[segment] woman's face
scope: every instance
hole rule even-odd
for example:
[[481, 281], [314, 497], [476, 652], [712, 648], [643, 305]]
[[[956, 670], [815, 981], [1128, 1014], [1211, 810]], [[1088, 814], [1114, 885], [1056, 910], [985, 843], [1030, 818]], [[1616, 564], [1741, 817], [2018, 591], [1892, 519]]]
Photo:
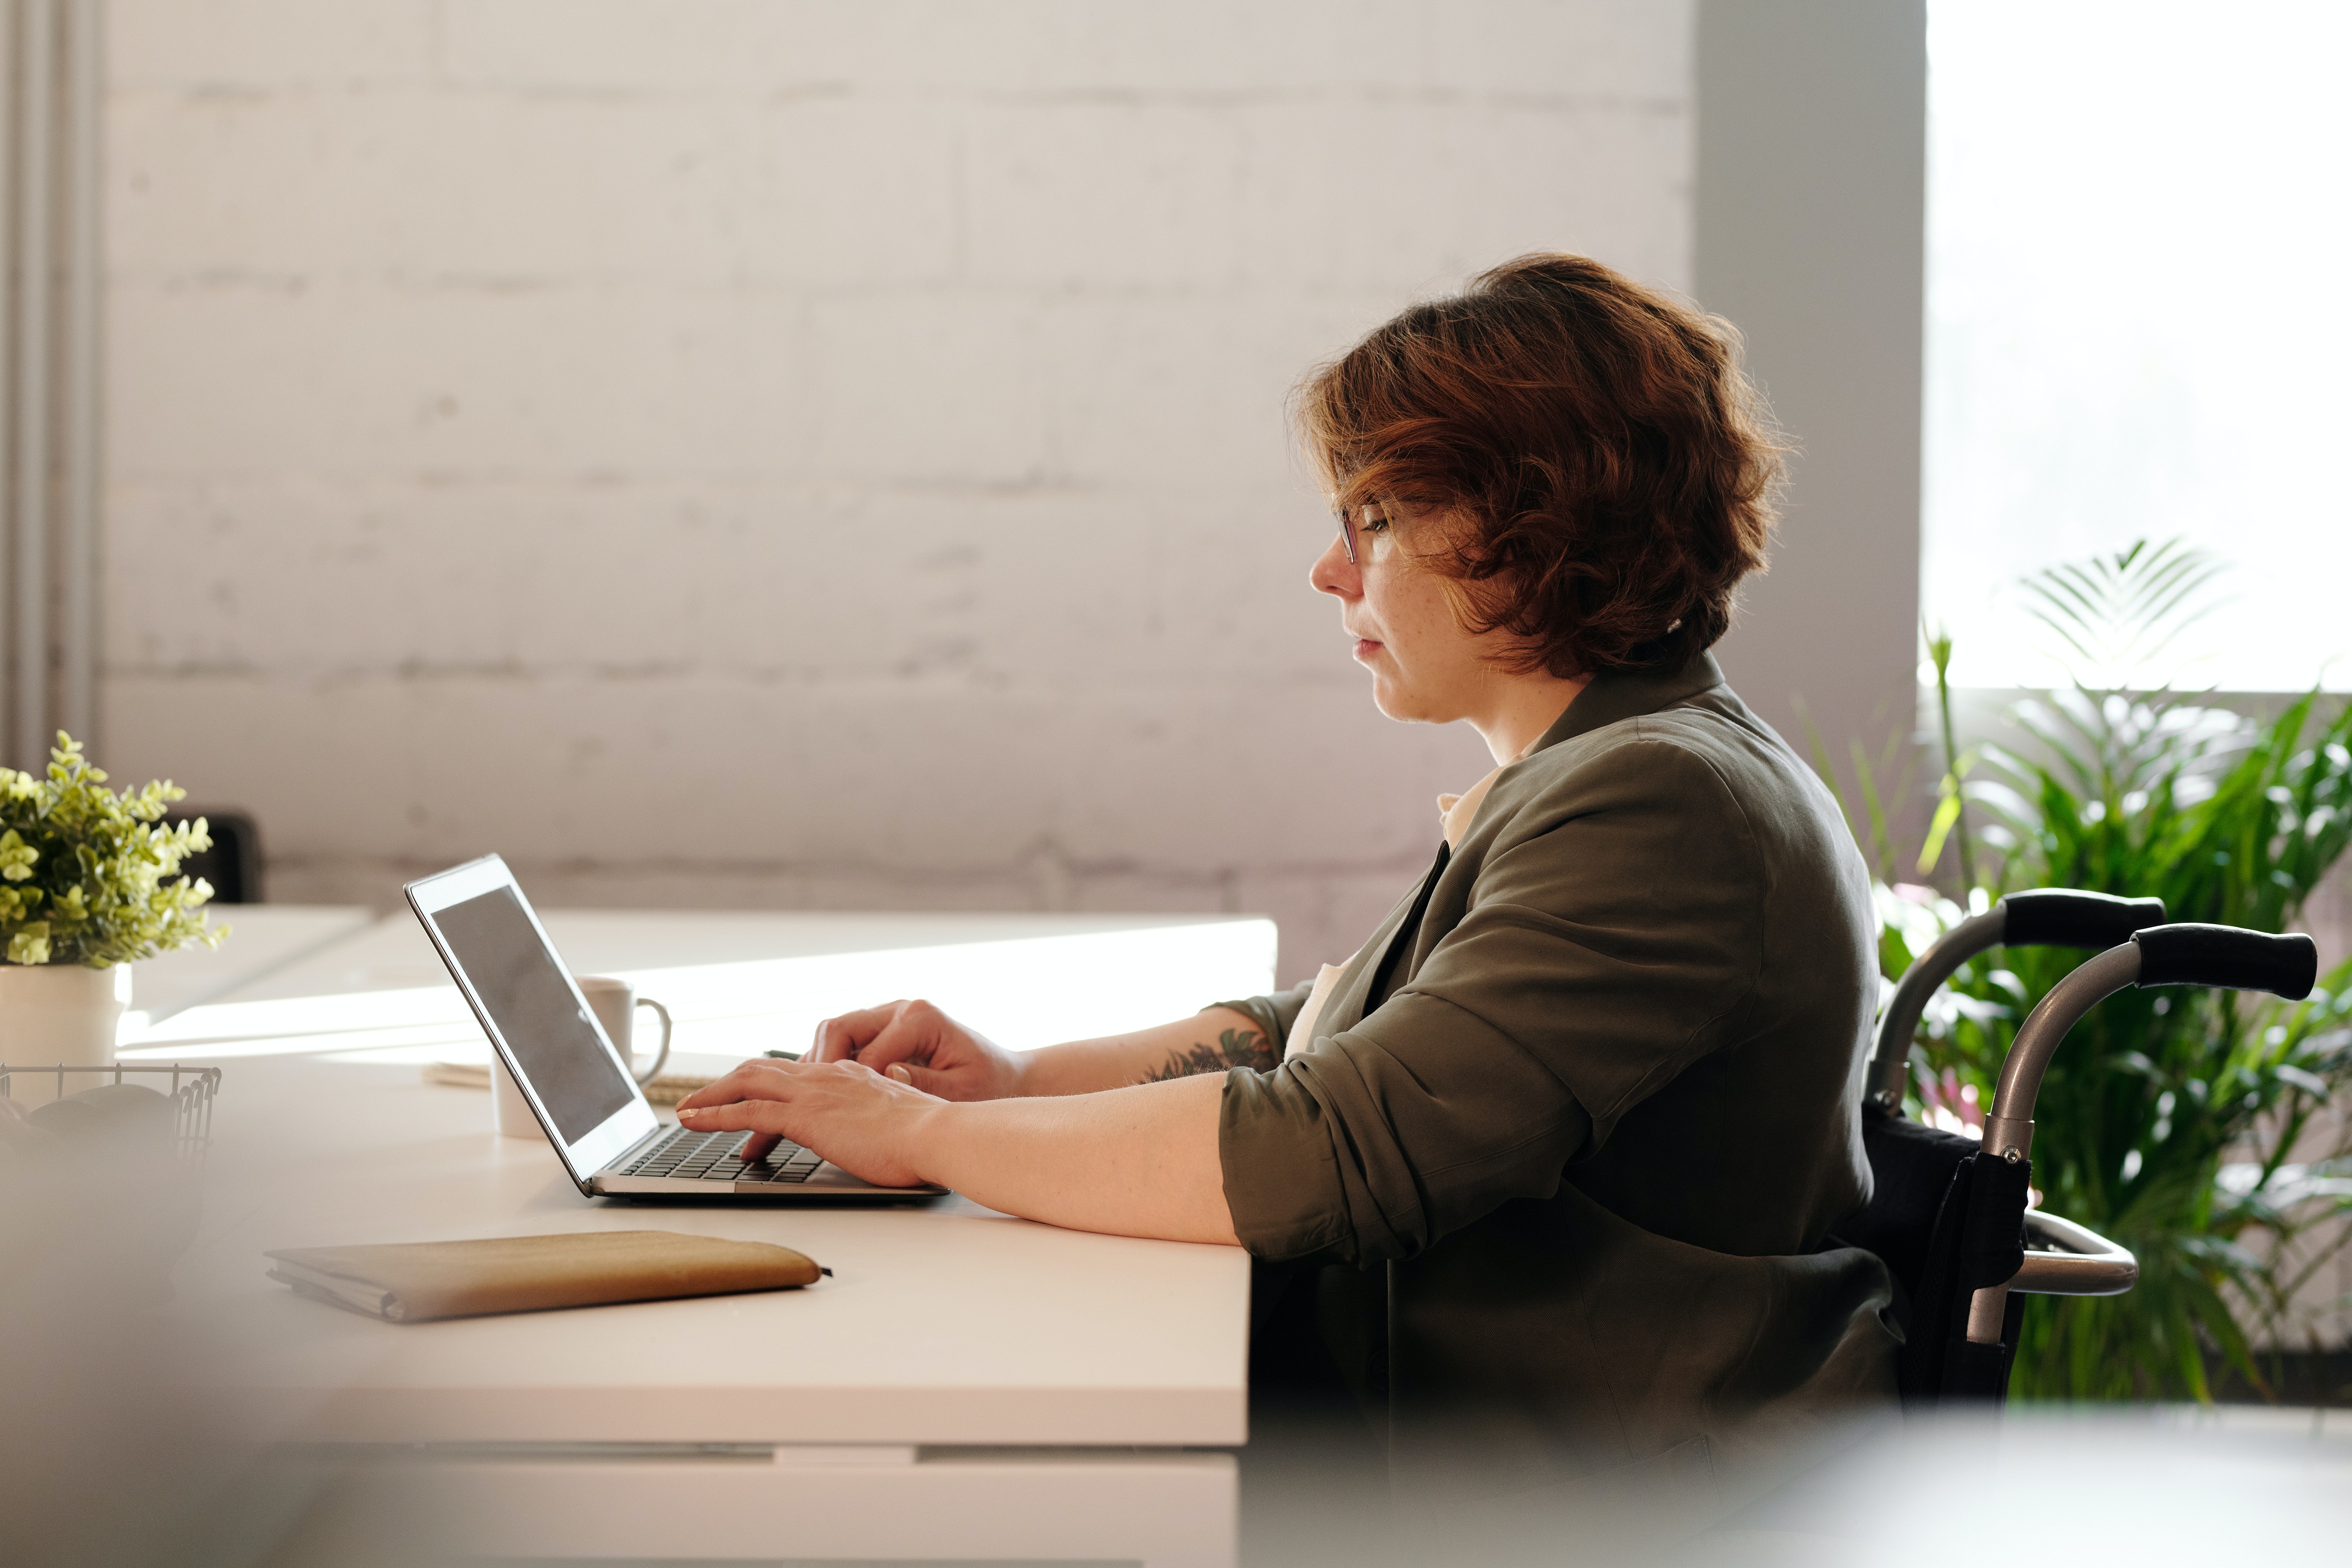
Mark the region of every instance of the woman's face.
[[1507, 679], [1492, 661], [1499, 634], [1474, 637], [1458, 624], [1439, 575], [1413, 560], [1435, 547], [1436, 517], [1370, 505], [1358, 510], [1356, 524], [1358, 561], [1351, 563], [1338, 532], [1310, 570], [1310, 585], [1339, 600], [1343, 629], [1354, 639], [1353, 657], [1373, 674], [1375, 705], [1391, 719], [1442, 723], [1480, 717], [1492, 703], [1497, 681]]

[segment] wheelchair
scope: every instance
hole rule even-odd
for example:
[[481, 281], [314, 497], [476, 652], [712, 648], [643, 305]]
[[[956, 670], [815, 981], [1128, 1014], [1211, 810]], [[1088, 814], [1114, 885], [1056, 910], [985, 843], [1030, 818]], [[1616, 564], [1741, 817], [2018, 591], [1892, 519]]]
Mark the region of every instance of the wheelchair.
[[[2306, 997], [2316, 979], [2317, 955], [2312, 938], [2200, 924], [2167, 924], [2163, 903], [2063, 889], [2013, 893], [1950, 930], [1911, 964], [1885, 1006], [1867, 1081], [1862, 1136], [1874, 1180], [1872, 1201], [1835, 1229], [1835, 1240], [1877, 1252], [1895, 1281], [1895, 1315], [1906, 1335], [1895, 1380], [1906, 1413], [1947, 1405], [1998, 1406], [2004, 1402], [2026, 1294], [2114, 1296], [2137, 1283], [2138, 1264], [2129, 1250], [2068, 1219], [2029, 1205], [2033, 1105], [2048, 1065], [2066, 1033], [2100, 1001], [2126, 986], [2194, 985], [2267, 992], [2288, 1001]], [[1966, 961], [1996, 945], [2056, 945], [2101, 950], [2051, 990], [2021, 1026], [2002, 1064], [1979, 1142], [1906, 1120], [1901, 1110], [1913, 1037], [1929, 998]]]

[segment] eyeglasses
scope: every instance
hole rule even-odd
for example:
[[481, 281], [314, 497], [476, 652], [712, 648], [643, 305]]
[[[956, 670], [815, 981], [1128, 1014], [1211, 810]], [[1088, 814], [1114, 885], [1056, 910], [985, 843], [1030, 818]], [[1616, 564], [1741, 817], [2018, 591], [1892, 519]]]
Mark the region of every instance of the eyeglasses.
[[[1391, 508], [1378, 502], [1366, 502], [1360, 508], [1364, 516], [1360, 521], [1354, 509], [1339, 509], [1334, 513], [1347, 557], [1351, 565], [1361, 567], [1368, 558], [1374, 564], [1388, 559], [1395, 514]], [[1370, 542], [1369, 547], [1360, 536], [1360, 526], [1370, 528]]]

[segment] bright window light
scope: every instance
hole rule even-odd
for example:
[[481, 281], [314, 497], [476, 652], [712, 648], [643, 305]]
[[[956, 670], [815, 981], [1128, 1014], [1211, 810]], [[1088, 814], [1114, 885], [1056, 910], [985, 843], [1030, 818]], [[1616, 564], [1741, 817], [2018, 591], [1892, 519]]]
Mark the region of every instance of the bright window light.
[[2352, 414], [2352, 313], [2342, 298], [2352, 226], [2342, 194], [2351, 138], [2341, 76], [2352, 48], [2352, 5], [2319, 0], [1931, 0], [1927, 350], [1923, 609], [1955, 635], [1954, 681], [1975, 687], [2046, 686], [2067, 679], [2015, 585], [2020, 575], [2147, 539], [2181, 538], [2227, 563], [2216, 588], [2223, 603], [2139, 679], [2242, 692], [2352, 688], [2352, 511], [2341, 469]]
[[[899, 996], [922, 995], [1009, 1048], [1028, 1049], [1059, 1041], [1117, 1034], [1184, 1017], [1217, 1001], [1266, 993], [1273, 985], [1276, 928], [1266, 920], [1222, 920], [1134, 929], [616, 972], [669, 1007], [677, 1025], [673, 1047], [682, 1054], [743, 1058], [772, 1047], [804, 1047], [820, 1020]], [[484, 1059], [482, 1035], [454, 983], [432, 986], [351, 991], [191, 1006], [158, 1023], [127, 1022], [117, 1048], [126, 1061], [186, 1060], [322, 1052], [383, 1052], [385, 1060]]]

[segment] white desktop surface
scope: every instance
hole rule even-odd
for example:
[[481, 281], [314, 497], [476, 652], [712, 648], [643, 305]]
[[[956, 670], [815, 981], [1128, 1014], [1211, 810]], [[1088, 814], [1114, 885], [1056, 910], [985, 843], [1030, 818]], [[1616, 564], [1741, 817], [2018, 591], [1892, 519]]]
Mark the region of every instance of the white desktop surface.
[[[487, 1091], [424, 1082], [419, 1063], [484, 1051], [481, 1035], [410, 916], [383, 919], [166, 1017], [125, 1060], [205, 1062], [222, 1068], [200, 1233], [175, 1272], [173, 1314], [192, 1380], [226, 1436], [329, 1464], [280, 1561], [346, 1568], [405, 1541], [429, 1561], [752, 1559], [1123, 1561], [1155, 1568], [1231, 1568], [1238, 1498], [1231, 1446], [1244, 1440], [1249, 1260], [1239, 1249], [1085, 1235], [1011, 1218], [952, 1197], [891, 1208], [626, 1205], [582, 1197], [544, 1142], [497, 1136]], [[543, 919], [574, 972], [627, 974], [673, 1006], [687, 1066], [710, 1070], [767, 1044], [803, 1045], [816, 1016], [901, 994], [927, 994], [1023, 1047], [1177, 1016], [1271, 984], [1274, 927], [1263, 919], [551, 912]], [[303, 1299], [265, 1277], [270, 1247], [658, 1227], [793, 1246], [835, 1272], [807, 1289], [395, 1326]]]
[[[177, 1276], [182, 1314], [216, 1346], [207, 1374], [266, 1435], [315, 1441], [1225, 1446], [1244, 1441], [1249, 1262], [1239, 1249], [1087, 1235], [1013, 1219], [955, 1198], [887, 1208], [627, 1205], [582, 1196], [544, 1142], [494, 1135], [487, 1091], [424, 1082], [417, 1064], [481, 1037], [411, 917], [401, 914], [177, 1016], [134, 1059], [215, 1061], [221, 1068], [203, 1230]], [[632, 974], [680, 1011], [678, 1046], [759, 1039], [824, 980], [828, 1005], [962, 985], [969, 1003], [1016, 1015], [1022, 999], [1110, 977], [1121, 985], [1097, 1008], [1193, 1006], [1270, 984], [1273, 925], [1261, 920], [1148, 917], [793, 915], [549, 911], [542, 918], [573, 969]], [[809, 1289], [400, 1326], [336, 1310], [266, 1279], [264, 1251], [278, 1247], [630, 1228], [662, 1228], [792, 1245], [835, 1272]], [[236, 1038], [236, 1026], [301, 1031]]]
[[[183, 1313], [214, 1348], [206, 1371], [258, 1436], [308, 1441], [991, 1445], [1233, 1445], [1244, 1441], [1249, 1260], [1236, 1248], [1091, 1236], [1009, 1218], [956, 1198], [885, 1209], [625, 1205], [581, 1196], [546, 1145], [494, 1135], [486, 1092], [423, 1082], [415, 1066], [277, 1057], [224, 1063], [204, 1233], [176, 1278]], [[397, 1326], [305, 1300], [265, 1278], [267, 1248], [643, 1227], [787, 1244], [835, 1271], [803, 1289]]]
[[234, 905], [208, 907], [211, 925], [229, 927], [229, 937], [218, 948], [184, 947], [131, 965], [133, 994], [122, 1039], [132, 1044], [144, 1028], [193, 1006], [247, 985], [360, 931], [376, 921], [375, 912], [358, 906]]

